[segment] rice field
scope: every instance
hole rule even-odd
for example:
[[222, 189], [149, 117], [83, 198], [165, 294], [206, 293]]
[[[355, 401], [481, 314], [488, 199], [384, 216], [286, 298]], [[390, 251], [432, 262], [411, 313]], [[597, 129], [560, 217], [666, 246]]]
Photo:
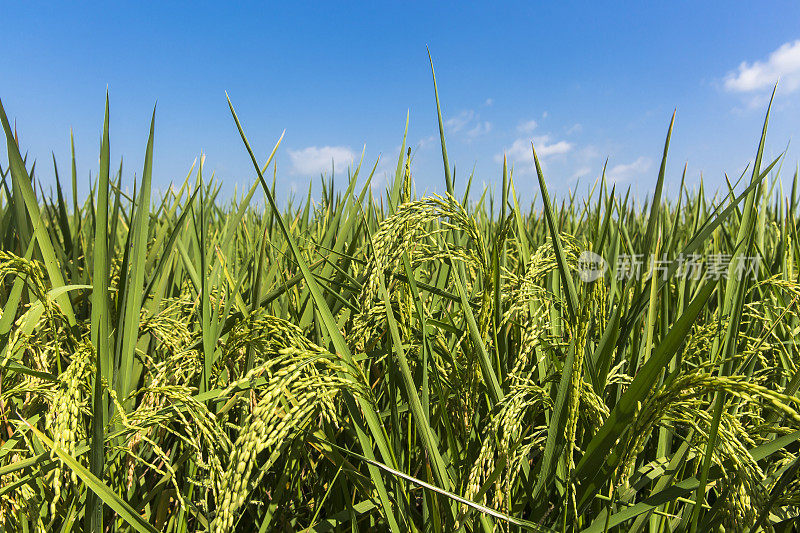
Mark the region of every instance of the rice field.
[[657, 184], [643, 203], [602, 175], [588, 194], [552, 198], [533, 147], [539, 192], [534, 202], [521, 206], [512, 169], [502, 165], [502, 189], [481, 191], [453, 181], [439, 112], [445, 194], [417, 197], [405, 138], [386, 190], [369, 187], [378, 164], [354, 168], [344, 177], [322, 177], [322, 195], [289, 201], [276, 197], [275, 147], [251, 146], [232, 104], [230, 113], [255, 170], [250, 188], [227, 200], [200, 162], [160, 198], [152, 194], [154, 120], [133, 195], [125, 192], [132, 173], [110, 161], [108, 101], [98, 166], [88, 198], [76, 192], [87, 171], [55, 160], [57, 181], [48, 193], [37, 179], [33, 156], [21, 153], [5, 109], [0, 110], [9, 155], [0, 175], [0, 530], [81, 532], [452, 531], [791, 531], [800, 510], [800, 416], [798, 346], [800, 289], [797, 174], [781, 177], [782, 159], [763, 159], [769, 111], [747, 170], [720, 190], [665, 184], [672, 123], [668, 128]]

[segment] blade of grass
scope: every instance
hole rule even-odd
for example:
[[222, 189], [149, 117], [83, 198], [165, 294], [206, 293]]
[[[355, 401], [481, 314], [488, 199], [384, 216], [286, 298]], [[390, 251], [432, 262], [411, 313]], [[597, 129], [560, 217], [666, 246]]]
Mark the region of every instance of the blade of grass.
[[[326, 330], [337, 351], [348, 363], [352, 361], [352, 356], [315, 279], [280, 214], [272, 194], [264, 179], [256, 159], [229, 98], [228, 99], [229, 107], [243, 141], [261, 182], [276, 221], [289, 246], [305, 280]], [[356, 400], [351, 395], [346, 395], [347, 408], [354, 423], [359, 441], [365, 454], [372, 455], [372, 445], [359, 423], [359, 409], [363, 413], [376, 445], [384, 458], [394, 461], [378, 416], [372, 407], [363, 399]], [[390, 500], [382, 479], [377, 469], [373, 466], [370, 470], [370, 475], [374, 483], [391, 530], [399, 532], [399, 526], [392, 510]], [[279, 140], [272, 152], [274, 154], [281, 140]]]

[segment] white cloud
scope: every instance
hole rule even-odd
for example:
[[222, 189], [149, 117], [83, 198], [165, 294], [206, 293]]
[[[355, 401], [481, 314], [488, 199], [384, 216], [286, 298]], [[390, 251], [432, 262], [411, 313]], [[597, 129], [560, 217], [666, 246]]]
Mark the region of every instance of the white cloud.
[[[517, 171], [532, 171], [534, 168], [531, 147], [531, 140], [527, 138], [519, 138], [509, 147], [495, 156], [495, 162], [502, 163], [504, 155], [507, 155], [509, 162], [518, 164]], [[549, 157], [564, 154], [573, 149], [573, 144], [565, 141], [551, 142], [550, 135], [541, 135], [533, 138], [533, 143], [536, 150], [537, 156], [542, 163]]]
[[492, 106], [494, 102], [493, 98], [487, 98], [484, 103], [485, 106]]
[[450, 132], [454, 133], [458, 132], [463, 129], [472, 121], [475, 116], [475, 112], [472, 110], [463, 111], [456, 116], [445, 121], [445, 125]]
[[583, 127], [580, 123], [576, 123], [565, 132], [569, 135], [578, 133], [582, 132]]
[[487, 121], [483, 122], [478, 122], [476, 126], [467, 131], [467, 135], [471, 138], [474, 138], [479, 136], [490, 132], [492, 128], [492, 124]]
[[585, 177], [591, 172], [591, 168], [587, 166], [585, 166], [578, 169], [573, 173], [572, 180], [576, 180], [576, 179]]
[[417, 144], [417, 148], [422, 148], [429, 144], [430, 144], [437, 140], [437, 137], [433, 135], [430, 135], [419, 140]]
[[314, 175], [330, 172], [332, 165], [337, 169], [344, 169], [349, 165], [353, 164], [356, 158], [355, 152], [348, 147], [342, 146], [324, 146], [322, 147], [313, 146], [298, 150], [287, 150], [293, 166], [293, 174]]
[[780, 77], [779, 87], [782, 91], [792, 92], [800, 88], [800, 39], [793, 42], [787, 42], [771, 53], [766, 60], [750, 63], [742, 62], [736, 70], [730, 72], [724, 77], [724, 88], [732, 92], [751, 93], [770, 89]]
[[588, 161], [596, 159], [600, 156], [600, 152], [594, 145], [588, 145], [580, 150], [580, 157], [584, 160]]
[[535, 120], [529, 120], [524, 122], [523, 122], [518, 125], [517, 130], [521, 133], [530, 133], [536, 128], [538, 124]]
[[533, 140], [537, 155], [541, 160], [552, 155], [557, 155], [567, 153], [573, 148], [573, 144], [565, 141], [550, 142], [550, 135], [541, 135], [543, 136], [534, 137]]
[[453, 134], [462, 132], [466, 135], [468, 139], [472, 139], [490, 132], [492, 128], [492, 124], [488, 121], [480, 121], [480, 115], [473, 110], [466, 110], [461, 112], [456, 116], [445, 121], [446, 130]]
[[626, 164], [619, 164], [611, 168], [606, 174], [613, 180], [620, 181], [625, 181], [640, 176], [649, 170], [652, 164], [652, 159], [645, 157], [640, 157], [633, 162]]

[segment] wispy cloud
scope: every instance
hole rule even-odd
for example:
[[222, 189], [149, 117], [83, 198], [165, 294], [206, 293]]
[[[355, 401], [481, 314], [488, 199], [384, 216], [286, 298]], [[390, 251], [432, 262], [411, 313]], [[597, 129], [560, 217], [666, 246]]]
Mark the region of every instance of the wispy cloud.
[[585, 166], [579, 168], [574, 172], [572, 176], [572, 180], [576, 180], [580, 178], [586, 177], [592, 171], [591, 167]]
[[474, 138], [484, 134], [489, 133], [492, 129], [492, 124], [487, 121], [482, 122], [478, 122], [474, 127], [467, 131], [467, 135], [471, 138]]
[[567, 129], [566, 134], [569, 135], [576, 134], [582, 132], [583, 128], [583, 126], [579, 123], [577, 123]]
[[737, 69], [728, 72], [724, 79], [724, 86], [727, 91], [749, 94], [768, 91], [779, 80], [779, 89], [786, 93], [793, 92], [800, 89], [800, 39], [793, 42], [787, 42], [774, 51], [764, 60], [752, 62], [742, 62]]
[[573, 144], [566, 141], [557, 141], [551, 142], [551, 139], [549, 135], [543, 135], [533, 138], [534, 145], [538, 157], [543, 159], [555, 155], [564, 154], [572, 150]]
[[423, 138], [418, 141], [417, 146], [418, 148], [422, 148], [432, 143], [437, 140], [437, 137], [433, 135], [429, 135], [429, 136]]
[[349, 165], [353, 164], [356, 158], [356, 153], [348, 147], [342, 146], [325, 146], [321, 147], [312, 146], [298, 150], [287, 150], [292, 163], [292, 171], [294, 174], [313, 175], [330, 172], [331, 168], [344, 169]]
[[480, 115], [473, 110], [466, 110], [461, 112], [456, 116], [445, 121], [445, 126], [447, 131], [454, 134], [463, 133], [471, 140], [479, 136], [490, 132], [493, 126], [490, 122], [480, 120]]
[[472, 110], [467, 110], [461, 112], [454, 117], [446, 120], [445, 123], [446, 128], [452, 133], [456, 133], [462, 130], [472, 121], [475, 116], [475, 112]]
[[[523, 171], [533, 170], [533, 160], [531, 148], [531, 140], [528, 138], [518, 138], [513, 142], [511, 146], [495, 156], [495, 162], [502, 162], [505, 154], [510, 161], [519, 165], [518, 170]], [[551, 157], [568, 153], [574, 148], [573, 144], [566, 141], [553, 141], [549, 135], [542, 135], [533, 138], [533, 143], [538, 157], [542, 162]]]
[[626, 181], [640, 176], [648, 171], [652, 164], [652, 159], [645, 157], [640, 157], [631, 163], [614, 165], [606, 174], [613, 180], [620, 181]]
[[535, 130], [538, 125], [535, 120], [529, 120], [520, 123], [517, 127], [517, 132], [528, 134]]
[[485, 106], [492, 106], [494, 102], [493, 98], [487, 98], [484, 103]]

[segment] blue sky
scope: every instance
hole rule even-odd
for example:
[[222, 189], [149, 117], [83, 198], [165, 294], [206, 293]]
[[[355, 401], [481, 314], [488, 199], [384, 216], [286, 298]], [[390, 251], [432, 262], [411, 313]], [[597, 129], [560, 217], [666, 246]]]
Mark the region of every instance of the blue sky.
[[[226, 105], [227, 90], [255, 149], [264, 159], [283, 130], [287, 131], [277, 159], [279, 192], [304, 195], [310, 181], [329, 169], [332, 157], [341, 171], [366, 148], [365, 160], [370, 166], [381, 156], [375, 183], [383, 186], [383, 175], [395, 166], [408, 109], [415, 181], [419, 192], [445, 190], [435, 108], [426, 44], [433, 54], [446, 126], [448, 148], [459, 191], [474, 167], [476, 185], [498, 186], [503, 152], [514, 162], [516, 186], [523, 197], [531, 197], [536, 188], [530, 155], [531, 140], [541, 153], [549, 186], [561, 196], [580, 181], [581, 192], [597, 177], [607, 156], [612, 180], [642, 196], [653, 188], [671, 110], [678, 108], [666, 183], [675, 191], [684, 163], [688, 162], [688, 183], [697, 183], [701, 172], [712, 189], [724, 185], [723, 172], [735, 177], [753, 157], [771, 85], [781, 77], [768, 139], [768, 154], [779, 155], [800, 128], [800, 5], [796, 3], [690, 2], [518, 2], [502, 4], [405, 2], [256, 4], [252, 3], [74, 3], [45, 7], [6, 1], [2, 8], [5, 53], [0, 57], [0, 97], [11, 119], [17, 121], [22, 147], [39, 162], [37, 171], [46, 186], [52, 182], [51, 150], [67, 173], [70, 127], [75, 131], [80, 186], [86, 191], [90, 172], [96, 174], [105, 90], [110, 90], [112, 158], [124, 157], [126, 184], [141, 172], [150, 114], [157, 100], [154, 186], [163, 189], [172, 181], [181, 182], [198, 154], [206, 154], [206, 172], [215, 171], [227, 194], [253, 181], [254, 173]], [[791, 144], [783, 174], [788, 183], [800, 154]]]

